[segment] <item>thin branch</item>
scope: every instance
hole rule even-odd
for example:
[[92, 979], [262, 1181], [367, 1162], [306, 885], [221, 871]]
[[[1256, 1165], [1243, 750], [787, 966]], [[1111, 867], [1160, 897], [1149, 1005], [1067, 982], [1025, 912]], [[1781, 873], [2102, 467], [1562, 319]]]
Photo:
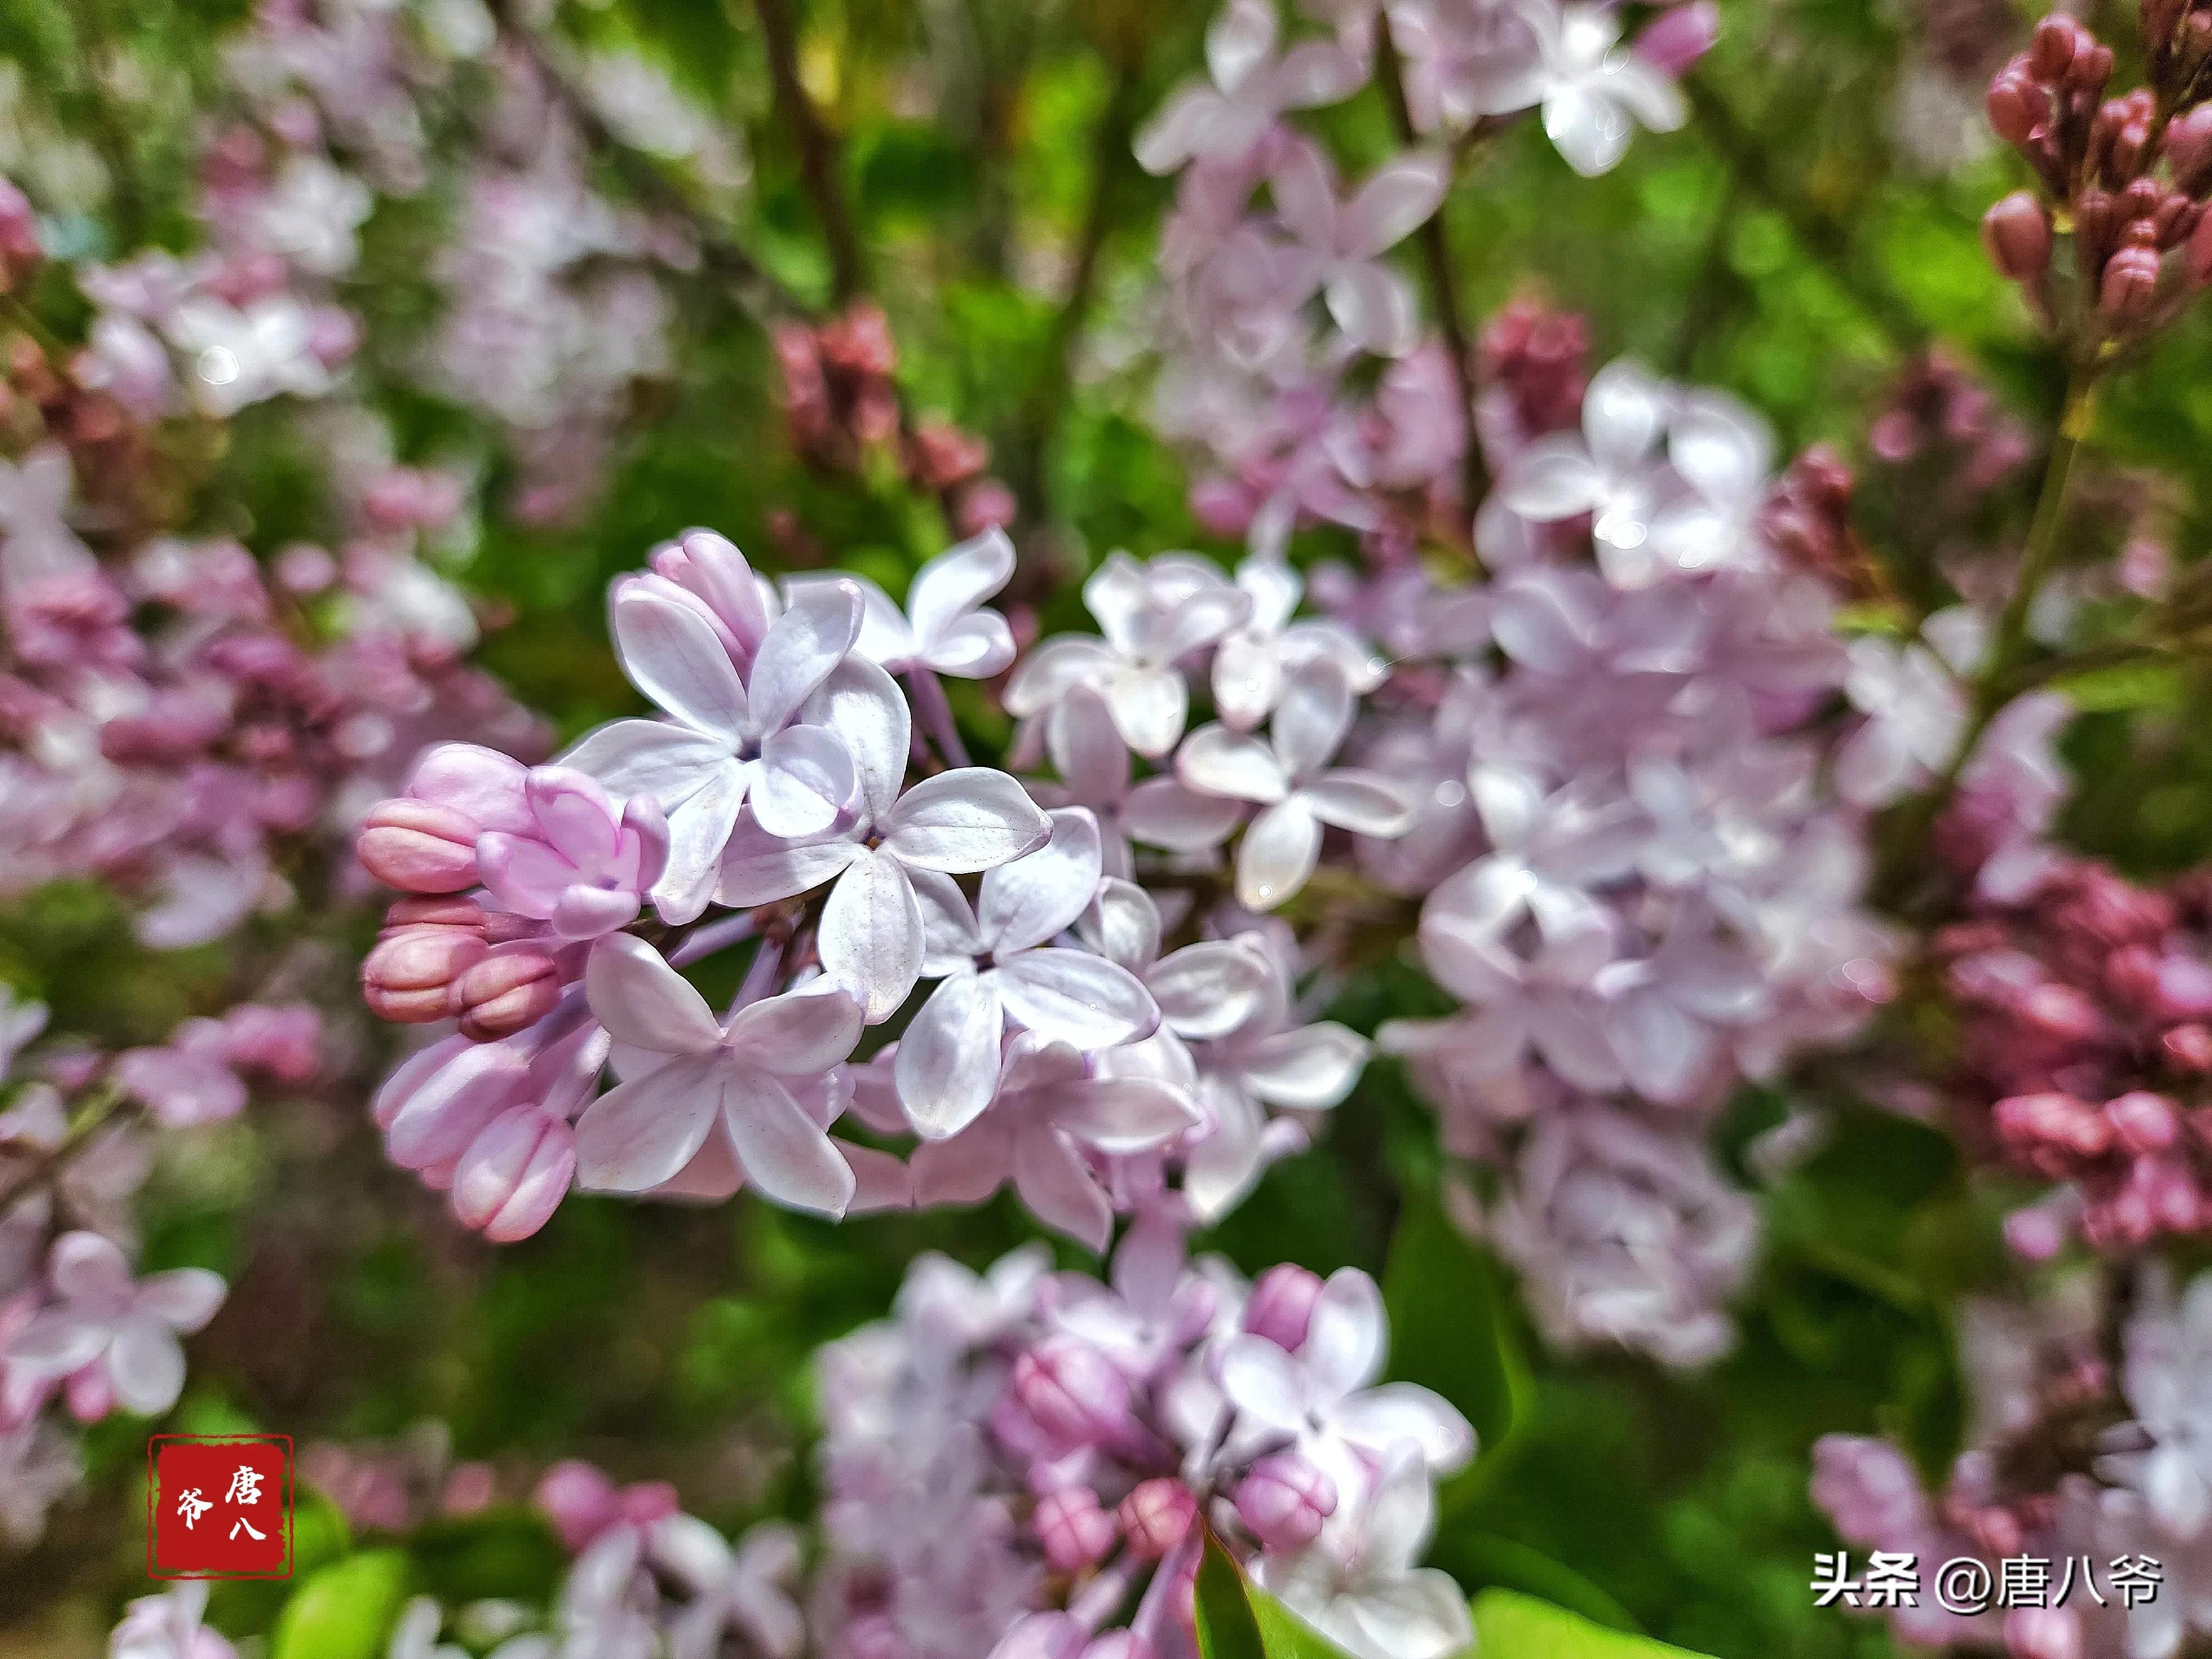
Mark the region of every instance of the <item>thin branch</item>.
[[1774, 165], [1771, 144], [1747, 129], [1729, 103], [1693, 74], [1680, 82], [1699, 129], [1735, 179], [1782, 219], [1804, 251], [1825, 268], [1833, 281], [1887, 337], [1900, 354], [1917, 350], [1929, 342], [1929, 330], [1894, 293], [1863, 276], [1855, 258], [1848, 229], [1816, 207], [1798, 184], [1780, 178]]
[[[1417, 234], [1466, 422], [1467, 437], [1463, 453], [1462, 501], [1466, 514], [1472, 515], [1489, 491], [1490, 479], [1477, 432], [1474, 406], [1475, 392], [1473, 343], [1462, 310], [1455, 270], [1441, 205]], [[1376, 58], [1377, 77], [1401, 138], [1409, 145], [1419, 143], [1405, 90], [1401, 62], [1386, 11], [1376, 15]], [[1466, 146], [1453, 155], [1454, 170]]]
[[1923, 858], [1928, 836], [1956, 793], [1963, 775], [1990, 725], [2021, 692], [2017, 679], [2033, 604], [2056, 562], [2068, 488], [2077, 454], [2092, 418], [2094, 380], [2078, 372], [2069, 387], [2064, 413], [2049, 457], [2016, 579], [1983, 669], [1976, 681], [1969, 718], [1948, 766], [1931, 787], [1899, 810], [1886, 835], [1887, 848], [1875, 890], [1891, 897]]
[[804, 85], [799, 71], [796, 26], [785, 0], [756, 0], [757, 11], [762, 22], [777, 108], [798, 145], [801, 181], [820, 223], [830, 262], [833, 296], [841, 306], [857, 299], [866, 289], [862, 251], [842, 189], [842, 162], [839, 139], [823, 121]]
[[102, 1129], [131, 1108], [123, 1095], [112, 1090], [97, 1097], [68, 1132], [64, 1139], [33, 1163], [27, 1170], [0, 1189], [0, 1218], [4, 1218], [19, 1202], [58, 1177], [91, 1145]]

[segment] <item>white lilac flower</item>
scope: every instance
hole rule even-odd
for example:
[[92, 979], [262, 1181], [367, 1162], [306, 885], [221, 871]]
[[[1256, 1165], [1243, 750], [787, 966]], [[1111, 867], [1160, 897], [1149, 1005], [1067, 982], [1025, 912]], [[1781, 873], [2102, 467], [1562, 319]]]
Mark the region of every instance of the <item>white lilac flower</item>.
[[576, 1128], [579, 1177], [586, 1188], [628, 1192], [667, 1188], [724, 1196], [746, 1184], [781, 1204], [838, 1215], [851, 1205], [858, 1186], [852, 1165], [826, 1133], [850, 1092], [842, 1070], [863, 1029], [861, 1005], [844, 986], [829, 978], [741, 1006], [725, 1022], [716, 1020], [702, 995], [656, 951], [631, 935], [616, 934], [595, 945], [585, 977], [592, 1010], [616, 1041], [615, 1069], [625, 1079], [586, 1109]]
[[1210, 647], [1249, 616], [1251, 599], [1207, 562], [1189, 555], [1162, 555], [1143, 565], [1117, 551], [1084, 585], [1085, 600], [1103, 637], [1060, 634], [1042, 644], [1020, 664], [1006, 689], [1006, 708], [1018, 720], [1045, 714], [1073, 684], [1091, 684], [1103, 695], [1121, 738], [1139, 754], [1154, 759], [1172, 751], [1188, 721], [1188, 689], [1179, 665], [1183, 659]]
[[915, 573], [909, 586], [904, 611], [872, 580], [847, 573], [811, 574], [787, 578], [785, 590], [793, 596], [811, 586], [851, 583], [861, 592], [865, 614], [854, 651], [896, 675], [920, 670], [957, 678], [987, 679], [1000, 674], [1013, 663], [1017, 649], [1005, 618], [983, 603], [1004, 587], [1014, 571], [1015, 549], [1002, 530], [994, 528], [933, 556]]
[[817, 937], [823, 966], [856, 988], [872, 1024], [886, 1019], [902, 1006], [921, 975], [925, 951], [924, 920], [911, 873], [967, 874], [989, 870], [1040, 848], [1050, 836], [1050, 823], [1012, 776], [987, 768], [963, 768], [927, 777], [902, 793], [911, 736], [908, 707], [884, 670], [856, 653], [834, 671], [809, 704], [809, 717], [842, 735], [859, 776], [858, 800], [823, 833], [791, 838], [769, 834], [753, 815], [741, 818], [724, 853], [716, 896], [722, 904], [744, 908], [792, 896], [833, 881]]
[[1376, 838], [1390, 839], [1411, 829], [1415, 816], [1407, 793], [1389, 779], [1353, 769], [1325, 769], [1351, 729], [1354, 697], [1340, 666], [1331, 658], [1316, 658], [1292, 672], [1274, 712], [1267, 741], [1215, 723], [1190, 734], [1176, 755], [1177, 775], [1187, 786], [1203, 793], [1255, 802], [1261, 809], [1245, 830], [1238, 848], [1236, 878], [1238, 902], [1255, 911], [1277, 908], [1303, 889], [1318, 862], [1323, 827], [1327, 824]]
[[1282, 112], [1334, 103], [1352, 95], [1365, 80], [1364, 64], [1332, 41], [1304, 41], [1278, 58], [1279, 26], [1274, 0], [1230, 0], [1208, 26], [1205, 45], [1211, 85], [1194, 82], [1176, 90], [1165, 107], [1135, 137], [1135, 155], [1147, 172], [1165, 174], [1195, 159], [1231, 165], [1243, 160], [1273, 127]]
[[795, 1528], [771, 1522], [750, 1528], [732, 1545], [706, 1522], [679, 1514], [657, 1522], [647, 1537], [647, 1558], [681, 1587], [686, 1601], [667, 1632], [670, 1659], [714, 1659], [724, 1651], [725, 1636], [734, 1636], [747, 1651], [757, 1651], [764, 1659], [796, 1659], [806, 1640], [802, 1615], [792, 1595], [800, 1565], [800, 1546]]
[[1380, 167], [1347, 199], [1340, 202], [1333, 168], [1319, 147], [1307, 141], [1288, 144], [1268, 179], [1277, 212], [1294, 238], [1304, 264], [1304, 291], [1322, 291], [1332, 319], [1348, 340], [1373, 354], [1398, 358], [1411, 350], [1419, 339], [1418, 301], [1409, 280], [1379, 258], [1432, 217], [1443, 200], [1449, 181], [1449, 163], [1435, 152], [1400, 155]]
[[1638, 124], [1657, 133], [1680, 128], [1688, 113], [1681, 93], [1662, 70], [1620, 45], [1621, 22], [1614, 9], [1597, 3], [1568, 3], [1552, 12], [1547, 5], [1530, 11], [1542, 37], [1542, 119], [1547, 137], [1576, 171], [1588, 178], [1605, 173], [1620, 161]]
[[108, 1659], [235, 1659], [232, 1644], [203, 1624], [210, 1587], [204, 1580], [189, 1580], [178, 1583], [163, 1594], [133, 1600], [110, 1639]]
[[1238, 730], [1251, 730], [1272, 712], [1281, 699], [1290, 672], [1306, 660], [1323, 655], [1339, 663], [1353, 693], [1362, 696], [1376, 689], [1387, 677], [1388, 665], [1340, 623], [1327, 619], [1292, 620], [1303, 592], [1303, 579], [1286, 562], [1256, 556], [1246, 558], [1235, 573], [1236, 584], [1253, 598], [1250, 615], [1221, 639], [1216, 649], [1212, 679], [1215, 706], [1224, 724]]
[[211, 1319], [225, 1297], [224, 1281], [214, 1273], [195, 1268], [176, 1269], [136, 1280], [122, 1252], [112, 1241], [94, 1233], [75, 1231], [55, 1240], [47, 1270], [56, 1300], [34, 1316], [4, 1350], [9, 1369], [36, 1380], [57, 1381], [96, 1365], [115, 1401], [137, 1415], [158, 1417], [176, 1402], [184, 1384], [186, 1364], [177, 1336], [198, 1331]]
[[1499, 496], [1513, 513], [1542, 524], [1590, 514], [1601, 562], [1624, 557], [1640, 566], [1661, 493], [1656, 456], [1673, 403], [1671, 390], [1630, 359], [1611, 363], [1593, 377], [1584, 398], [1581, 432], [1550, 434], [1525, 445], [1509, 462], [1498, 481]]
[[94, 556], [65, 521], [74, 492], [74, 470], [67, 450], [57, 442], [36, 445], [13, 463], [0, 459], [0, 589], [15, 595], [30, 584], [84, 575], [97, 569]]
[[918, 872], [912, 878], [927, 922], [928, 952], [922, 972], [940, 981], [900, 1041], [895, 1069], [898, 1097], [915, 1130], [927, 1139], [946, 1139], [975, 1121], [991, 1103], [1000, 1076], [1002, 1035], [1009, 1024], [1088, 1052], [1142, 1038], [1157, 1028], [1160, 1012], [1143, 985], [1125, 969], [1089, 952], [1048, 945], [1088, 908], [1103, 877], [1098, 827], [1087, 812], [1070, 807], [1052, 812], [1052, 838], [1042, 849], [986, 872], [974, 907], [951, 878]]
[[652, 795], [667, 817], [671, 842], [665, 874], [653, 896], [665, 920], [686, 922], [702, 914], [715, 882], [718, 863], [744, 806], [772, 836], [811, 836], [830, 829], [858, 781], [850, 750], [836, 731], [805, 716], [806, 704], [849, 651], [860, 630], [861, 605], [857, 589], [838, 584], [805, 592], [768, 628], [742, 678], [722, 639], [696, 608], [641, 585], [617, 587], [611, 607], [614, 637], [626, 674], [670, 718], [665, 721], [625, 719], [599, 728], [568, 752], [566, 763], [593, 776], [617, 795]]
[[1133, 875], [1132, 841], [1177, 854], [1195, 854], [1216, 848], [1231, 834], [1243, 812], [1241, 802], [1194, 792], [1170, 773], [1133, 781], [1132, 755], [1103, 696], [1087, 684], [1069, 687], [1045, 719], [1046, 749], [1060, 783], [1031, 785], [1031, 793], [1048, 807], [1074, 806], [1090, 811], [1100, 826], [1103, 870], [1109, 878]]

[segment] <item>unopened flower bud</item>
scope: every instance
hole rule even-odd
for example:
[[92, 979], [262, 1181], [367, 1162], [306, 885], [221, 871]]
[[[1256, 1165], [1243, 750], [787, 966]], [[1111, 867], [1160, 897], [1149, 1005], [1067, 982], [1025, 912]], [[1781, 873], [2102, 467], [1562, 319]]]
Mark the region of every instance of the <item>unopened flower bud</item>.
[[2133, 1091], [2106, 1102], [2104, 1113], [2122, 1147], [2139, 1155], [2157, 1152], [2172, 1146], [2179, 1136], [2179, 1121], [2171, 1103], [2160, 1095], [2148, 1091]]
[[1048, 1339], [1017, 1358], [1012, 1376], [1013, 1395], [1027, 1414], [1047, 1435], [1069, 1446], [1114, 1441], [1128, 1427], [1131, 1407], [1127, 1382], [1102, 1353], [1078, 1340], [1063, 1337]]
[[1307, 1458], [1287, 1451], [1261, 1459], [1237, 1487], [1233, 1498], [1239, 1518], [1270, 1554], [1295, 1552], [1312, 1541], [1337, 1506], [1340, 1496], [1331, 1478]]
[[1315, 1305], [1322, 1290], [1322, 1280], [1311, 1272], [1291, 1264], [1282, 1264], [1266, 1271], [1255, 1283], [1243, 1320], [1246, 1331], [1270, 1340], [1286, 1352], [1296, 1352], [1305, 1341]]
[[2033, 194], [2024, 190], [2012, 192], [1991, 207], [1983, 219], [1983, 237], [1990, 258], [2001, 274], [2015, 282], [2034, 278], [2048, 268], [2052, 247], [2052, 226], [2042, 205]]
[[1717, 7], [1711, 0], [1693, 0], [1668, 7], [1648, 22], [1635, 39], [1634, 54], [1670, 76], [1679, 78], [1711, 51], [1720, 37], [1721, 21]]
[[1124, 1499], [1116, 1514], [1133, 1553], [1142, 1559], [1162, 1559], [1183, 1542], [1197, 1517], [1197, 1498], [1181, 1480], [1164, 1476], [1142, 1482]]
[[2200, 214], [2188, 242], [2185, 258], [2191, 280], [2201, 284], [2212, 282], [2212, 211]]
[[2071, 17], [2055, 13], [2039, 21], [2033, 34], [2027, 55], [2028, 66], [2037, 79], [2054, 83], [2066, 74], [2086, 33]]
[[2119, 322], [2135, 319], [2148, 309], [2157, 288], [2160, 268], [2159, 256], [2150, 248], [2131, 246], [2121, 248], [2106, 262], [2100, 290], [2100, 308], [2110, 318]]
[[560, 999], [561, 983], [557, 965], [552, 957], [537, 950], [521, 949], [483, 958], [459, 976], [452, 986], [449, 1012], [459, 1018], [462, 1033], [477, 1042], [493, 1042], [520, 1031], [550, 1012]]
[[479, 934], [459, 927], [415, 925], [388, 933], [368, 955], [361, 969], [365, 1000], [379, 1018], [396, 1023], [421, 1024], [448, 1018], [450, 999], [456, 980], [485, 958], [487, 948]]
[[456, 896], [420, 896], [397, 900], [388, 908], [383, 933], [389, 934], [407, 927], [430, 926], [455, 927], [484, 935], [493, 918], [477, 900]]
[[2212, 1072], [2212, 1030], [2201, 1024], [2192, 1023], [2173, 1028], [2164, 1034], [2160, 1046], [2168, 1063], [2183, 1071], [2197, 1073]]
[[511, 1243], [530, 1237], [544, 1225], [568, 1192], [576, 1164], [575, 1136], [567, 1120], [533, 1103], [508, 1108], [479, 1132], [457, 1165], [451, 1191], [452, 1209], [464, 1225], [481, 1231], [493, 1243]]
[[1996, 76], [1985, 96], [1985, 112], [1992, 129], [2003, 139], [2017, 146], [2028, 143], [2041, 123], [2047, 106], [2047, 96], [2016, 69], [2009, 67]]
[[1121, 1534], [1115, 1518], [1101, 1506], [1094, 1492], [1085, 1486], [1077, 1486], [1054, 1490], [1038, 1499], [1030, 1525], [1050, 1564], [1056, 1571], [1071, 1574], [1085, 1571], [1105, 1559]]
[[2173, 118], [2166, 131], [2162, 148], [2174, 182], [2185, 193], [2198, 195], [2212, 175], [2212, 105], [2200, 105]]
[[371, 874], [391, 887], [417, 894], [441, 894], [458, 891], [476, 884], [477, 823], [458, 810], [428, 801], [402, 797], [384, 801], [368, 813], [356, 842], [356, 856]]

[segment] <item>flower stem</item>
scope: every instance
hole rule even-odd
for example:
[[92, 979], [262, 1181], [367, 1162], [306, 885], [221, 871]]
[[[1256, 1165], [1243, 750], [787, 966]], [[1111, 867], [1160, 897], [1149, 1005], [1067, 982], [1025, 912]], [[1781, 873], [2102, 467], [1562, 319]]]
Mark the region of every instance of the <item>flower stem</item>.
[[5, 1217], [16, 1204], [59, 1176], [77, 1157], [86, 1151], [100, 1130], [118, 1115], [132, 1109], [120, 1092], [111, 1088], [94, 1097], [62, 1140], [4, 1188], [0, 1188], [0, 1217]]
[[[1416, 233], [1460, 399], [1467, 434], [1462, 457], [1462, 507], [1470, 518], [1488, 492], [1491, 482], [1476, 428], [1474, 408], [1475, 387], [1473, 343], [1461, 306], [1455, 266], [1441, 206]], [[1387, 14], [1378, 13], [1376, 31], [1376, 75], [1401, 139], [1409, 146], [1419, 143], [1405, 91], [1401, 66]], [[1486, 575], [1478, 553], [1473, 556], [1478, 577]], [[1455, 151], [1452, 159], [1455, 169], [1460, 152]]]
[[842, 185], [842, 162], [837, 137], [823, 122], [800, 77], [796, 25], [784, 0], [755, 0], [763, 28], [775, 99], [781, 118], [798, 147], [801, 183], [820, 222], [830, 264], [832, 295], [841, 307], [859, 298], [866, 289], [862, 252]]

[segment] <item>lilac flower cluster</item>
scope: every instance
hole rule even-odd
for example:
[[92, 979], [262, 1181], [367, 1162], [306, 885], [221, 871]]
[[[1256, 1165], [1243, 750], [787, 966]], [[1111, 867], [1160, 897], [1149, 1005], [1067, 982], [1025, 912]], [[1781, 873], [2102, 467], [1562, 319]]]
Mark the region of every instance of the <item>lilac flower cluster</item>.
[[1163, 1204], [1145, 1211], [1116, 1247], [1109, 1283], [1051, 1272], [1041, 1250], [1021, 1251], [979, 1277], [938, 1257], [915, 1264], [891, 1320], [831, 1346], [822, 1355], [826, 1555], [814, 1588], [813, 1626], [825, 1654], [865, 1659], [1195, 1659], [1191, 1589], [1209, 1528], [1262, 1584], [1356, 1659], [1442, 1659], [1472, 1639], [1464, 1600], [1447, 1576], [1416, 1566], [1432, 1522], [1434, 1484], [1473, 1455], [1474, 1432], [1446, 1401], [1411, 1384], [1376, 1385], [1388, 1338], [1378, 1292], [1364, 1274], [1277, 1267], [1250, 1285], [1224, 1262], [1186, 1259], [1187, 1212]]

